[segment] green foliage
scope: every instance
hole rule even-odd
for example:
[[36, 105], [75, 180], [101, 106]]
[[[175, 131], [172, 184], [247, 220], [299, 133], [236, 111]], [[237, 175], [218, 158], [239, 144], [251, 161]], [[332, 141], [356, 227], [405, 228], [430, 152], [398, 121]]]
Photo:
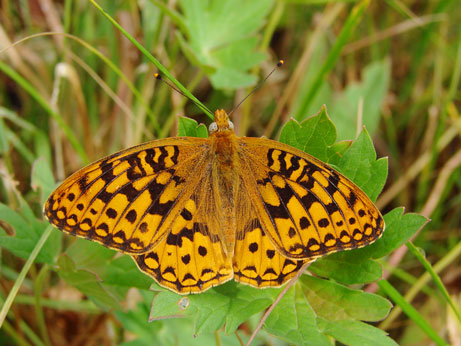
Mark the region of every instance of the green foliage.
[[208, 132], [206, 127], [203, 123], [199, 125], [195, 120], [189, 118], [181, 117], [179, 118], [178, 135], [179, 136], [188, 136], [205, 138], [208, 137]]
[[[0, 228], [0, 244], [2, 248], [7, 249], [15, 255], [23, 259], [27, 259], [38, 241], [48, 225], [46, 221], [38, 219], [28, 205], [24, 200], [20, 200], [20, 207], [14, 210], [6, 205], [0, 203], [0, 220], [5, 224], [5, 228]], [[54, 229], [45, 245], [41, 250], [36, 259], [36, 263], [46, 263], [50, 264], [54, 263], [57, 255], [60, 251], [61, 245], [62, 233]], [[8, 234], [6, 230], [11, 230], [15, 234]]]
[[309, 118], [300, 123], [293, 119], [288, 122], [282, 129], [279, 140], [282, 142], [306, 152], [323, 161], [328, 163], [329, 154], [332, 146], [336, 140], [336, 128], [328, 117], [326, 107], [322, 107], [319, 113], [315, 116]]
[[[381, 108], [388, 91], [390, 83], [390, 63], [387, 59], [382, 61], [376, 61], [364, 67], [362, 74], [362, 81], [355, 83], [350, 83], [345, 90], [335, 96], [330, 108], [333, 122], [342, 130], [339, 135], [339, 139], [352, 139], [356, 137], [357, 125], [356, 117], [359, 111], [363, 113], [362, 118], [362, 123], [372, 135], [376, 133], [381, 117]], [[360, 102], [364, 102], [362, 108], [359, 110]]]
[[192, 63], [201, 65], [206, 69], [214, 88], [225, 89], [236, 89], [256, 84], [257, 80], [255, 76], [248, 73], [249, 69], [259, 64], [266, 58], [266, 54], [257, 51], [258, 40], [254, 33], [262, 26], [265, 17], [272, 6], [272, 1], [262, 0], [247, 1], [243, 0], [204, 1], [198, 0], [184, 0], [180, 2], [183, 12], [182, 23], [180, 27], [184, 29], [187, 40], [183, 38], [179, 41], [183, 50]]

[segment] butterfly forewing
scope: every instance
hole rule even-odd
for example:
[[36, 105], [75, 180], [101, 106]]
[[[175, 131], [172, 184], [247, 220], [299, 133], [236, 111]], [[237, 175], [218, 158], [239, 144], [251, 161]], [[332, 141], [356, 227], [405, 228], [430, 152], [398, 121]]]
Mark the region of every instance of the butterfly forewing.
[[87, 166], [70, 177], [50, 196], [45, 205], [44, 212], [49, 221], [65, 232], [97, 241], [111, 248], [130, 253], [143, 253], [153, 247], [165, 237], [169, 226], [176, 218], [201, 177], [195, 173], [202, 170], [208, 149], [207, 140], [198, 138], [173, 138], [164, 140], [153, 141], [115, 154]]
[[248, 172], [252, 172], [245, 179], [248, 190], [255, 196], [252, 200], [264, 231], [269, 237], [278, 251], [285, 256], [294, 259], [313, 259], [328, 253], [365, 246], [380, 237], [384, 228], [384, 221], [379, 211], [365, 194], [352, 182], [320, 161], [303, 152], [289, 146], [268, 139], [244, 137], [240, 139], [241, 153], [240, 157], [245, 163]]

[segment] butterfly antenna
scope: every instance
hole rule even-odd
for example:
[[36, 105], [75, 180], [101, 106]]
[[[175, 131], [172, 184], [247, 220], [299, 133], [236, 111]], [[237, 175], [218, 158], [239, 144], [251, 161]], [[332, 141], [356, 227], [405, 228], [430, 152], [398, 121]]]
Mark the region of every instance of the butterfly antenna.
[[213, 115], [213, 112], [210, 111], [209, 108], [204, 105], [198, 103], [194, 100], [192, 99], [176, 87], [172, 84], [162, 78], [162, 77], [159, 73], [155, 73], [153, 77], [162, 82], [168, 86], [172, 89], [188, 99], [192, 101], [195, 105], [201, 109], [206, 111], [207, 112], [211, 115]]
[[277, 64], [267, 76], [254, 87], [252, 91], [247, 94], [232, 110], [229, 114], [229, 116], [237, 109], [239, 108], [241, 104], [253, 94], [256, 90], [260, 88], [263, 83], [274, 73], [276, 69], [280, 67], [284, 64], [284, 60], [279, 60], [279, 61]]

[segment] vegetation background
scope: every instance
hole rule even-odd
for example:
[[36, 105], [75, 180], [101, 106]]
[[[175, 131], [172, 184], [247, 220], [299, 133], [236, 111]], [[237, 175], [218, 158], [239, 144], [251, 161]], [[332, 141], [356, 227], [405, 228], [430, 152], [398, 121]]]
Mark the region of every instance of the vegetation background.
[[[388, 157], [389, 175], [376, 204], [386, 215], [388, 229], [379, 244], [367, 251], [352, 251], [317, 262], [310, 271], [317, 277], [304, 276], [281, 301], [257, 335], [255, 345], [305, 344], [312, 345], [348, 344], [353, 345], [460, 345], [461, 241], [461, 147], [460, 142], [461, 8], [458, 0], [404, 1], [262, 0], [96, 1], [101, 7], [147, 50], [142, 53], [91, 1], [81, 0], [0, 1], [0, 243], [1, 247], [0, 288], [0, 344], [41, 345], [79, 344], [239, 345], [248, 341], [267, 307], [274, 301], [281, 289], [258, 290], [232, 283], [186, 299], [162, 290], [137, 270], [131, 259], [87, 241], [64, 236], [43, 220], [41, 209], [44, 201], [59, 181], [86, 164], [115, 151], [150, 139], [171, 136], [181, 134], [202, 135], [204, 129], [177, 117], [184, 114], [202, 124], [211, 121], [194, 103], [152, 78], [158, 70], [175, 77], [210, 109], [233, 109], [276, 64], [279, 58], [286, 62], [232, 114], [238, 135], [275, 137], [313, 153], [336, 153], [322, 157], [344, 172], [356, 172], [354, 181], [376, 198], [386, 178], [386, 159], [376, 161], [362, 124], [374, 141], [378, 157]], [[165, 68], [150, 59], [149, 51]], [[337, 127], [333, 130], [326, 113]]]

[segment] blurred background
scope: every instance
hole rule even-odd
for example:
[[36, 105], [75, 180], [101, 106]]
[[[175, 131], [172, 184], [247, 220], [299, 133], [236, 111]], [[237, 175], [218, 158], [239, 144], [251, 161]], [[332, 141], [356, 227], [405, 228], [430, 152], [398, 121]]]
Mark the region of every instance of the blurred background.
[[[460, 306], [461, 270], [460, 256], [461, 214], [461, 119], [460, 115], [461, 37], [461, 7], [458, 0], [387, 0], [383, 1], [267, 0], [180, 1], [140, 0], [115, 1], [99, 0], [98, 4], [164, 66], [167, 70], [212, 111], [219, 108], [231, 111], [282, 59], [286, 62], [232, 114], [238, 135], [277, 137], [283, 124], [291, 118], [301, 121], [315, 114], [325, 105], [337, 129], [338, 141], [354, 140], [364, 125], [372, 136], [378, 157], [389, 157], [389, 178], [376, 204], [384, 213], [399, 206], [432, 219], [414, 240], [438, 273], [451, 299]], [[178, 116], [186, 116], [208, 125], [211, 121], [194, 103], [154, 78], [159, 69], [125, 37], [89, 0], [35, 0], [21, 1], [1, 0], [0, 8], [0, 214], [14, 211], [24, 219], [17, 224], [40, 233], [47, 227], [41, 216], [41, 204], [58, 182], [86, 164], [113, 152], [148, 140], [177, 135]], [[177, 319], [147, 324], [149, 305], [136, 305], [142, 295], [149, 302], [150, 292], [125, 288], [118, 292], [124, 298], [98, 297], [112, 308], [105, 311], [86, 298], [84, 283], [73, 283], [72, 268], [64, 278], [53, 272], [57, 256], [74, 241], [54, 230], [36, 262], [31, 268], [0, 332], [0, 344], [113, 344], [157, 340], [165, 344], [192, 344], [193, 321]], [[419, 262], [402, 247], [382, 263], [390, 281], [440, 335], [455, 344], [461, 339], [459, 323]], [[16, 243], [2, 241], [0, 277], [0, 299], [4, 303], [30, 253], [27, 236]], [[432, 341], [404, 314], [394, 311], [379, 325], [400, 345], [429, 345]], [[3, 239], [10, 239], [19, 230], [0, 220], [0, 231]], [[276, 345], [285, 343], [262, 332], [258, 344]], [[200, 337], [204, 344], [217, 344], [211, 332]], [[97, 259], [87, 252], [82, 260], [98, 266]], [[219, 343], [239, 345], [237, 339], [226, 336]], [[148, 278], [141, 275], [139, 286], [148, 287]], [[185, 339], [172, 337], [179, 329]], [[72, 265], [61, 258], [60, 266]], [[242, 324], [242, 334], [251, 327]]]

